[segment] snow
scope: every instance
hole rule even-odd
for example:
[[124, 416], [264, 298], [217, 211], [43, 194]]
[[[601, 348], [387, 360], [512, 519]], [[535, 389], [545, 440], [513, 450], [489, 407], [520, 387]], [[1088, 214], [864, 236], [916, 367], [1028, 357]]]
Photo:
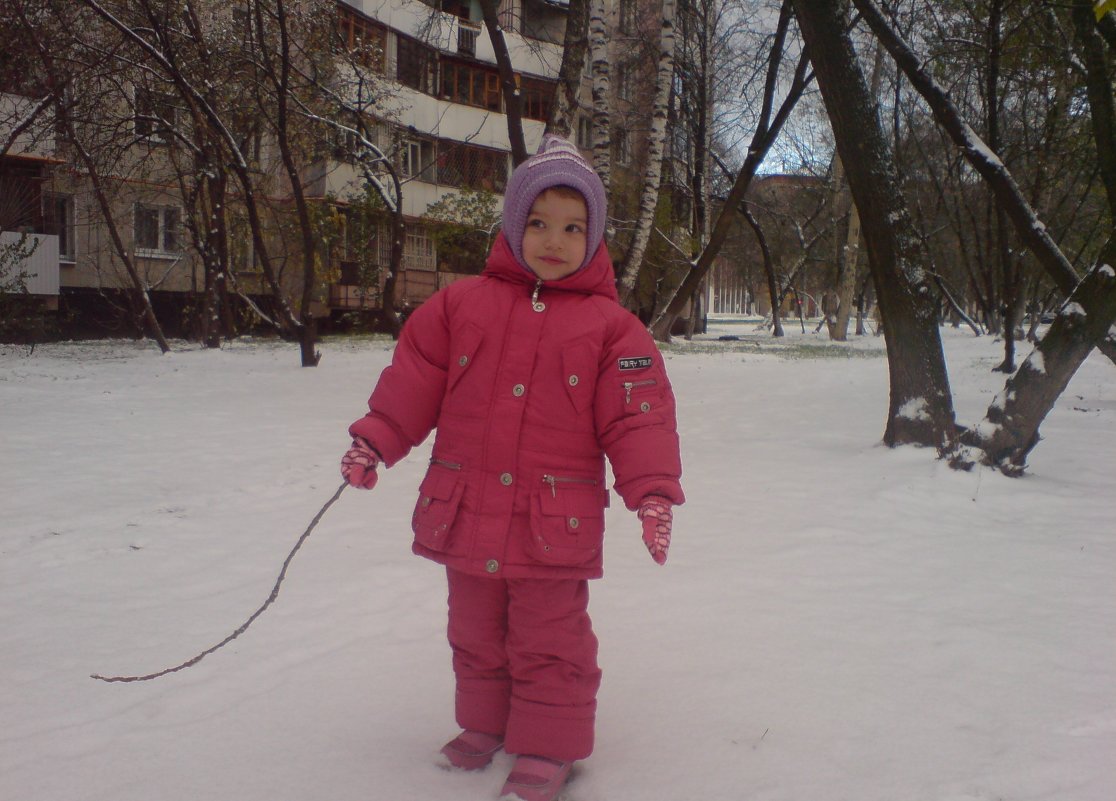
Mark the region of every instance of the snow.
[[929, 407], [925, 398], [918, 397], [907, 400], [898, 410], [896, 414], [900, 418], [915, 421], [926, 421], [930, 420]]
[[[1012, 480], [992, 470], [953, 471], [929, 450], [880, 445], [888, 402], [887, 366], [878, 337], [838, 345], [791, 329], [780, 343], [744, 324], [723, 325], [703, 339], [667, 349], [678, 398], [688, 503], [676, 511], [674, 548], [664, 569], [653, 564], [640, 543], [636, 519], [615, 502], [609, 512], [605, 578], [591, 586], [603, 671], [595, 755], [580, 765], [569, 794], [574, 801], [997, 801], [1111, 801], [1116, 795], [1116, 567], [1111, 480], [1116, 463], [1116, 369], [1096, 352], [1082, 366], [1046, 422], [1026, 477]], [[98, 342], [0, 349], [0, 481], [5, 489], [0, 538], [0, 798], [33, 801], [409, 801], [493, 800], [511, 758], [478, 775], [452, 774], [434, 767], [434, 752], [455, 733], [441, 569], [409, 554], [409, 519], [430, 444], [386, 472], [373, 492], [344, 491], [293, 560], [278, 599], [242, 637], [187, 670], [146, 683], [107, 684], [88, 675], [149, 673], [179, 663], [226, 637], [265, 600], [292, 545], [340, 484], [336, 464], [377, 374], [391, 356], [389, 340], [325, 341], [319, 368], [299, 368], [297, 345], [242, 341], [215, 353], [182, 344], [165, 358], [150, 344]], [[975, 423], [1003, 383], [998, 342], [944, 328], [958, 418]]]

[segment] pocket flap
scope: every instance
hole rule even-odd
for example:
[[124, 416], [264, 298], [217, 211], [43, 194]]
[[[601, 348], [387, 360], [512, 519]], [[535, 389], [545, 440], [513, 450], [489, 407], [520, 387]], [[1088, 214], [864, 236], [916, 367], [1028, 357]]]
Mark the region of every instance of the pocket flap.
[[448, 469], [430, 469], [420, 486], [420, 495], [426, 497], [444, 501], [449, 501], [453, 496], [454, 492], [461, 475]]
[[562, 352], [563, 382], [569, 397], [577, 412], [583, 412], [592, 404], [597, 378], [597, 362], [592, 349], [588, 344], [582, 343], [565, 348]]
[[449, 368], [449, 383], [451, 388], [457, 381], [471, 366], [484, 339], [484, 331], [474, 323], [467, 323], [462, 328], [459, 335], [454, 338], [451, 345]]

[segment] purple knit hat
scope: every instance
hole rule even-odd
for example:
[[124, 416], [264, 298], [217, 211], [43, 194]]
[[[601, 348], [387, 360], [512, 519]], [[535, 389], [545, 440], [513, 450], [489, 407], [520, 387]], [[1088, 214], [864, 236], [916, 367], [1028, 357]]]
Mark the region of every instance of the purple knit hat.
[[505, 193], [502, 229], [514, 256], [523, 267], [530, 270], [523, 257], [522, 244], [528, 216], [535, 199], [545, 190], [560, 186], [567, 186], [579, 192], [584, 198], [588, 212], [586, 256], [579, 269], [583, 268], [595, 254], [603, 238], [607, 212], [607, 202], [602, 181], [572, 143], [558, 136], [546, 134], [537, 153], [517, 167], [509, 181]]

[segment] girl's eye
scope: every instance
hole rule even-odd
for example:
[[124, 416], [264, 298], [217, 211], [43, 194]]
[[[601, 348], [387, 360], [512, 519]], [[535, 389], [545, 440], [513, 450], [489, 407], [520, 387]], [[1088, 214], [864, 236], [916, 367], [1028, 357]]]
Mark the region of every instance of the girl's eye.
[[577, 224], [571, 224], [567, 226], [567, 232], [572, 233], [584, 233], [584, 229], [581, 225]]
[[527, 222], [529, 227], [534, 227], [539, 228], [544, 227], [543, 221], [539, 219], [531, 219]]

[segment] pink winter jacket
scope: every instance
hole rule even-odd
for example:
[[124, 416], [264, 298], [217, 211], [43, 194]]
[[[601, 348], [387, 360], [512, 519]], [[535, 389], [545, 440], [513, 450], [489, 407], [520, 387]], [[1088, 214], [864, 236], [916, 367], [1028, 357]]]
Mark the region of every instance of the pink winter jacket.
[[584, 269], [557, 281], [540, 281], [518, 264], [502, 235], [497, 239], [482, 276], [459, 281], [433, 295], [407, 320], [390, 366], [383, 371], [369, 401], [370, 413], [350, 426], [350, 433], [372, 442], [389, 468], [437, 428], [432, 458], [413, 514], [414, 552], [467, 573], [500, 577], [595, 578], [601, 575], [605, 509], [608, 503], [603, 456], [611, 462], [617, 492], [632, 511], [646, 495], [660, 495], [679, 505], [684, 501], [674, 399], [660, 353], [640, 321], [618, 304], [611, 262], [603, 244]]

